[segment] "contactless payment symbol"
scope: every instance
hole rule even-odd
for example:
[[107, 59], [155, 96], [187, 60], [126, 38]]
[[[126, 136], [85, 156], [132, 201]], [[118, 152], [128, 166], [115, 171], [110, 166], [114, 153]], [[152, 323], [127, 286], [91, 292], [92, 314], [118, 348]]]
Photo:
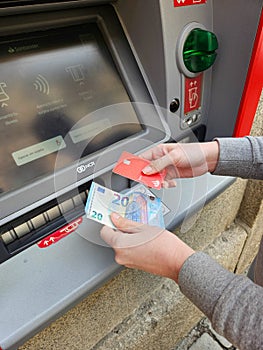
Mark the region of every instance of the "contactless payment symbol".
[[49, 95], [50, 89], [49, 84], [47, 80], [43, 75], [39, 74], [38, 74], [33, 84], [35, 89], [35, 90], [39, 91], [39, 92], [44, 94]]

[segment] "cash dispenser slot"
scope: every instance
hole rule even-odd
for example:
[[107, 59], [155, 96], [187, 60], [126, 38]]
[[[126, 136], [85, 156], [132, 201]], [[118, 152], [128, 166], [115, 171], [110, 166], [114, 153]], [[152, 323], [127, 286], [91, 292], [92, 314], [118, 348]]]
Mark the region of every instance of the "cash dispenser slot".
[[48, 203], [8, 223], [0, 228], [0, 263], [1, 263], [34, 244], [67, 224], [73, 220], [84, 215], [84, 209], [90, 185], [90, 182], [78, 188], [78, 195], [74, 190], [73, 197], [71, 192]]

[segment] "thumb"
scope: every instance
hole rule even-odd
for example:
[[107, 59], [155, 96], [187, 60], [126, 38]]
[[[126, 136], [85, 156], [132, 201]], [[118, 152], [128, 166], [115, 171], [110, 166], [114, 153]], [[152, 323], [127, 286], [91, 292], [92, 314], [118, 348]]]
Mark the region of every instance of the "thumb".
[[130, 233], [136, 233], [140, 231], [140, 228], [144, 225], [141, 223], [130, 220], [127, 219], [121, 216], [117, 213], [116, 212], [112, 212], [110, 215], [111, 220], [117, 229], [123, 232]]
[[167, 154], [155, 160], [151, 161], [151, 163], [145, 167], [142, 171], [144, 174], [149, 175], [159, 172], [164, 169], [168, 166], [173, 164], [173, 161], [171, 156], [169, 155], [171, 154]]

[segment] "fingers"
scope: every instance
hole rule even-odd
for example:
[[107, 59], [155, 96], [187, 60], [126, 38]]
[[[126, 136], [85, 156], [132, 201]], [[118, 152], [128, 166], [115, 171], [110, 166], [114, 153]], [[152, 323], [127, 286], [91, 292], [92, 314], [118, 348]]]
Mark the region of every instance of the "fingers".
[[113, 229], [107, 226], [103, 226], [103, 227], [100, 232], [100, 235], [103, 240], [109, 245], [112, 247], [115, 247], [118, 240], [118, 238], [120, 234], [120, 232]]
[[111, 216], [112, 221], [117, 229], [115, 230], [109, 227], [105, 226], [101, 229], [101, 238], [113, 248], [128, 248], [143, 245], [151, 241], [159, 236], [165, 229], [155, 226], [151, 226], [144, 224], [134, 222], [126, 219], [120, 216], [116, 213], [112, 213]]
[[143, 173], [147, 175], [155, 174], [155, 173], [159, 172], [164, 169], [170, 165], [173, 165], [173, 160], [170, 154], [169, 153], [158, 159], [154, 160], [142, 170]]
[[135, 233], [139, 232], [143, 224], [129, 220], [121, 216], [115, 212], [112, 212], [110, 216], [111, 220], [118, 230], [129, 233]]
[[164, 145], [159, 145], [159, 146], [152, 148], [140, 154], [140, 158], [141, 157], [150, 161], [157, 159], [161, 157], [165, 154], [163, 148], [167, 146]]
[[170, 180], [166, 180], [162, 183], [162, 187], [166, 189], [170, 188], [178, 186], [177, 185], [177, 184], [176, 180], [172, 179]]

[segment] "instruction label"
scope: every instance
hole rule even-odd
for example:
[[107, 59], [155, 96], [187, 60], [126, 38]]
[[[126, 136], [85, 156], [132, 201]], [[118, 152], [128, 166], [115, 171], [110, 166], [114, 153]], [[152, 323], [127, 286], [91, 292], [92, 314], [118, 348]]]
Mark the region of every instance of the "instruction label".
[[191, 111], [196, 110], [201, 107], [202, 87], [203, 74], [200, 74], [199, 76], [192, 78], [185, 77], [185, 91], [184, 108], [184, 112], [185, 114], [190, 112]]

